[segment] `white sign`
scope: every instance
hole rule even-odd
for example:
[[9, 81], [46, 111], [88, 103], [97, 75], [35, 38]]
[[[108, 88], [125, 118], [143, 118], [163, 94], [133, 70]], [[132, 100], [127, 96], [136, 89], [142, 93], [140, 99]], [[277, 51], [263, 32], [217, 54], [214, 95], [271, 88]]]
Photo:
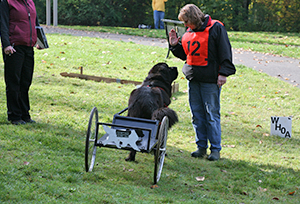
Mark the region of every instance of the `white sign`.
[[280, 117], [275, 116], [271, 117], [271, 135], [276, 135], [285, 138], [291, 138], [292, 134], [292, 118], [290, 117]]
[[134, 150], [139, 151], [140, 151], [139, 147], [136, 144], [139, 138], [135, 131], [129, 131], [131, 132], [124, 131], [122, 135], [122, 133], [118, 135], [117, 132], [119, 130], [110, 128], [108, 126], [104, 125], [102, 125], [104, 129], [108, 136], [107, 136], [106, 140], [102, 141], [102, 143], [104, 146], [109, 143], [112, 142], [114, 142], [117, 148], [125, 147], [128, 145], [130, 145]]

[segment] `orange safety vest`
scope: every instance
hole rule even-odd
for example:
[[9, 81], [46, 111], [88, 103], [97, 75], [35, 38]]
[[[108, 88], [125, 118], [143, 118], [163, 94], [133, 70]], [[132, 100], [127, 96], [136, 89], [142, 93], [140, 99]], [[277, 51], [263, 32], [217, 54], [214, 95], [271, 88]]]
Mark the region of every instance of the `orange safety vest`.
[[217, 20], [212, 20], [210, 25], [206, 27], [204, 31], [200, 31], [194, 32], [190, 29], [183, 35], [182, 41], [182, 45], [185, 52], [187, 56], [187, 63], [188, 65], [201, 66], [207, 66], [208, 64], [208, 47], [209, 31], [212, 26], [217, 22], [218, 22], [223, 25], [223, 23]]

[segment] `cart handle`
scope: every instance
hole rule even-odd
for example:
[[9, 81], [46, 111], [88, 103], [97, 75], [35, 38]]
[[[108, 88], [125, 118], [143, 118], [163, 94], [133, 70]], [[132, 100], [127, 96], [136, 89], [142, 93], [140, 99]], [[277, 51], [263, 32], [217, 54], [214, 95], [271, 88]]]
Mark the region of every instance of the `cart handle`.
[[126, 108], [122, 110], [116, 114], [114, 115], [120, 115], [129, 109], [127, 108], [129, 107]]

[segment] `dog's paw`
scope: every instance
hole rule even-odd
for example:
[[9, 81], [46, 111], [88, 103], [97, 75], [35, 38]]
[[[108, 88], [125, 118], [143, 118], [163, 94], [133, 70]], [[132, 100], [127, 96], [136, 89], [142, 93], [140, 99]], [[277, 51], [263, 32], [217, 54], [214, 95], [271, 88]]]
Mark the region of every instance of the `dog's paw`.
[[124, 159], [126, 160], [124, 161], [130, 162], [134, 162], [135, 160], [135, 158], [128, 157]]
[[136, 151], [132, 150], [131, 150], [128, 156], [125, 160], [126, 161], [135, 161], [135, 159]]

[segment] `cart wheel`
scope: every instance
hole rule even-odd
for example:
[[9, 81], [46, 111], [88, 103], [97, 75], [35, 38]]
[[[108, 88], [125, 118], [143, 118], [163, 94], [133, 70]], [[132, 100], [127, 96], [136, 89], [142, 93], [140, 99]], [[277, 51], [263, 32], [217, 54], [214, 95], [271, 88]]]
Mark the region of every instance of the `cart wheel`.
[[85, 166], [86, 172], [91, 171], [92, 171], [94, 166], [96, 154], [97, 146], [96, 146], [98, 135], [98, 111], [96, 107], [94, 107], [91, 112], [89, 120], [86, 138], [85, 155]]
[[166, 152], [166, 148], [167, 138], [168, 132], [169, 120], [167, 116], [165, 116], [162, 120], [159, 131], [158, 136], [158, 140], [155, 153], [155, 160], [154, 179], [154, 184], [155, 184], [159, 181], [161, 174], [163, 166], [165, 156]]

